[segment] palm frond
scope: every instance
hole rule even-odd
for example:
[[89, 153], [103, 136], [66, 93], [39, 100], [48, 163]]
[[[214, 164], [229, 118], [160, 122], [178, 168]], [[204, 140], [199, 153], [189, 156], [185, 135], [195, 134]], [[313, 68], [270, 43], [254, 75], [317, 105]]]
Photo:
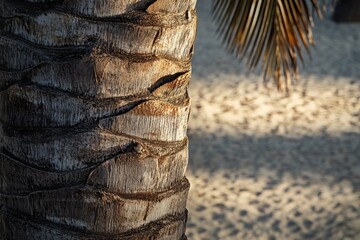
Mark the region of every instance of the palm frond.
[[309, 52], [309, 46], [314, 44], [311, 28], [313, 25], [311, 9], [315, 10], [316, 14], [321, 17], [322, 7], [336, 0], [227, 0], [214, 0], [213, 7], [213, 16], [218, 25], [218, 32], [220, 33], [222, 40], [226, 45], [229, 51], [233, 52], [238, 58], [245, 56], [250, 69], [255, 68], [261, 62], [265, 80], [274, 79], [277, 83], [278, 88], [281, 89], [284, 81], [287, 91], [291, 80], [297, 79], [298, 71], [298, 57], [303, 63], [302, 46]]

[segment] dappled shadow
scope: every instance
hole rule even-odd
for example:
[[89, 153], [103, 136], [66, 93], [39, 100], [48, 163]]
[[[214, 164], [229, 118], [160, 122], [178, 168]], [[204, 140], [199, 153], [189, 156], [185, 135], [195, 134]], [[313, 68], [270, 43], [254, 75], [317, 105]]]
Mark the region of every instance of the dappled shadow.
[[297, 138], [292, 138], [276, 135], [265, 136], [261, 137], [249, 136], [217, 136], [216, 134], [194, 133], [189, 135], [190, 143], [190, 153], [189, 170], [196, 175], [196, 173], [206, 171], [211, 174], [221, 170], [230, 171], [234, 173], [234, 179], [239, 178], [251, 178], [255, 180], [262, 177], [267, 174], [271, 175], [272, 180], [268, 185], [280, 183], [285, 176], [290, 176], [294, 178], [304, 177], [304, 181], [316, 181], [320, 183], [331, 184], [345, 180], [349, 181], [357, 190], [360, 190], [360, 133], [345, 133], [338, 136], [325, 135], [315, 136], [305, 136]]
[[345, 133], [338, 136], [325, 135], [294, 138], [273, 135], [260, 137], [227, 135], [221, 135], [202, 133], [190, 133], [190, 163], [188, 172], [192, 185], [188, 206], [190, 211], [188, 229], [191, 239], [330, 239], [357, 239], [360, 235], [360, 133]]
[[200, 20], [193, 64], [193, 79], [189, 89], [192, 100], [192, 112], [189, 125], [190, 153], [189, 166], [187, 174], [192, 185], [188, 201], [189, 217], [187, 232], [191, 240], [217, 239], [226, 240], [248, 239], [246, 240], [316, 239], [337, 240], [341, 239], [354, 240], [360, 239], [360, 107], [359, 103], [360, 77], [360, 24], [338, 25], [328, 20], [316, 22], [317, 26], [314, 31], [317, 48], [312, 50], [313, 61], [308, 63], [306, 69], [301, 69], [300, 84], [294, 88], [289, 96], [262, 85], [262, 77], [259, 72], [250, 73], [230, 55], [226, 52], [215, 35], [215, 27], [210, 18], [210, 1], [199, 0], [197, 7]]

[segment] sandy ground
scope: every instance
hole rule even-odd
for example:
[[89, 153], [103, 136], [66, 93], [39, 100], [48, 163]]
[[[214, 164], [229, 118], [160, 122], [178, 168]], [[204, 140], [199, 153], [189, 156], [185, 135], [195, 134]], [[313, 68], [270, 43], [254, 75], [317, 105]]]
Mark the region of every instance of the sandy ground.
[[190, 88], [190, 94], [192, 98], [192, 113], [189, 125], [190, 151], [190, 162], [187, 174], [192, 184], [188, 201], [189, 217], [187, 233], [190, 240], [234, 239], [239, 240], [296, 240], [314, 239], [325, 240], [360, 240], [360, 24], [337, 25], [329, 20], [318, 22], [315, 30], [316, 49], [313, 49], [312, 60], [301, 73], [300, 82], [289, 97], [276, 91], [274, 87], [268, 88], [263, 85], [261, 75], [257, 73], [250, 73], [231, 56], [224, 51], [214, 34], [215, 28], [210, 19], [210, 1], [198, 0], [199, 26], [195, 57], [193, 63], [193, 78]]

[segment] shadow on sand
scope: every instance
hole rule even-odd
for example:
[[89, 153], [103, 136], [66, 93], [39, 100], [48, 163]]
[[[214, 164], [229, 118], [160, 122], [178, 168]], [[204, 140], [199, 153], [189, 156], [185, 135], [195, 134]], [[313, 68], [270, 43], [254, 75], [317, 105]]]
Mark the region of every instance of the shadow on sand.
[[190, 133], [190, 162], [188, 175], [192, 184], [188, 206], [189, 210], [188, 232], [190, 239], [272, 239], [326, 239], [330, 240], [349, 239], [357, 240], [360, 235], [360, 133], [345, 133], [339, 136], [322, 135], [318, 136], [307, 136], [300, 138], [289, 138], [275, 135], [263, 137], [241, 136], [219, 136], [215, 134], [200, 134]]

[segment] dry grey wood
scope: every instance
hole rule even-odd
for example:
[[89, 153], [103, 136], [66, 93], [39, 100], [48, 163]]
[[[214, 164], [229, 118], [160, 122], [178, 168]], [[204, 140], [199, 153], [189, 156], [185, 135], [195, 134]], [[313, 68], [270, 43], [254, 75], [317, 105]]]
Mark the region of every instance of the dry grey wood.
[[185, 239], [186, 205], [189, 184], [185, 176], [188, 158], [188, 143], [186, 132], [190, 105], [187, 89], [191, 75], [191, 61], [196, 30], [195, 0], [98, 0], [0, 0], [0, 239], [165, 239]]

